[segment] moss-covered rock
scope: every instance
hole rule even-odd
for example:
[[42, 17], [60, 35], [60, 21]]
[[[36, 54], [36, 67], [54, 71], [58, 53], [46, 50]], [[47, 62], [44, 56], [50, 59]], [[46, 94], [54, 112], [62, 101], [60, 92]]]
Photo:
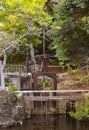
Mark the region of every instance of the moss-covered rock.
[[25, 119], [25, 111], [23, 106], [18, 105], [18, 99], [15, 93], [8, 92], [4, 90], [1, 90], [0, 93], [0, 126], [3, 127], [14, 126], [12, 125], [22, 124]]

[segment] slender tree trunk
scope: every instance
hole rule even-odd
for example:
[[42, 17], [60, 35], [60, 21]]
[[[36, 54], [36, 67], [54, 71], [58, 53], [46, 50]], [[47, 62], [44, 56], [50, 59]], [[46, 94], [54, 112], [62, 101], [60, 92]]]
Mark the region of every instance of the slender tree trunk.
[[1, 67], [1, 89], [5, 89], [5, 83], [4, 79], [5, 77], [4, 72], [6, 64], [7, 57], [5, 53], [4, 54], [4, 58], [3, 63]]
[[[32, 42], [30, 42], [30, 48], [31, 58], [31, 62], [32, 60], [35, 65], [36, 63], [34, 52], [34, 48]], [[30, 39], [30, 41], [31, 41], [31, 40]]]
[[32, 68], [33, 72], [35, 72], [35, 68], [36, 62], [34, 53], [34, 49], [33, 45], [31, 41], [31, 38], [30, 40], [30, 47], [31, 59], [32, 64], [33, 68], [33, 70]]

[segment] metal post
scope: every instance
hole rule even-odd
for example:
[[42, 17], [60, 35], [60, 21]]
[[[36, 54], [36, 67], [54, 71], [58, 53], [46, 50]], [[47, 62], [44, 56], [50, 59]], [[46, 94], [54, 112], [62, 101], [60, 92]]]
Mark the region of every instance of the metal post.
[[43, 56], [45, 56], [45, 29], [43, 27]]
[[28, 65], [28, 48], [27, 46], [26, 55], [26, 68], [27, 74], [29, 72]]
[[45, 57], [45, 28], [43, 28], [43, 71], [45, 71], [46, 62]]

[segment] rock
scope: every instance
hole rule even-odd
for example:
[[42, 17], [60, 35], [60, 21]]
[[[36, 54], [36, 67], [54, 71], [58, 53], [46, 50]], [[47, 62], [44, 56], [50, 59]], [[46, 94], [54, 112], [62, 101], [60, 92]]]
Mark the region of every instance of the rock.
[[84, 94], [86, 100], [87, 97], [88, 98], [89, 98], [89, 92]]
[[19, 106], [14, 107], [12, 111], [12, 116], [15, 121], [19, 123], [23, 122], [26, 116], [25, 113], [24, 107], [17, 105]]
[[57, 82], [59, 82], [64, 81], [64, 77], [62, 76], [57, 76]]
[[1, 122], [0, 120], [0, 127], [6, 127], [13, 126], [15, 124], [15, 120], [11, 119], [13, 118], [8, 118], [8, 121], [7, 118], [4, 118], [4, 120], [3, 118]]
[[0, 93], [0, 126], [3, 127], [14, 126], [12, 125], [22, 124], [25, 120], [26, 119], [24, 107], [19, 105], [18, 104], [18, 99], [15, 93], [8, 92], [4, 90], [1, 90]]
[[69, 86], [83, 86], [84, 84], [82, 82], [78, 81], [73, 81], [75, 82], [71, 81], [73, 82], [69, 82]]

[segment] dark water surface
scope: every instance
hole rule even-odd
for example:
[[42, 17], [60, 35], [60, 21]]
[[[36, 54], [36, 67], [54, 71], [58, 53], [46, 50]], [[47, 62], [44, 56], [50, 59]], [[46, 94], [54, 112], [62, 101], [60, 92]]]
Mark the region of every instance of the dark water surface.
[[89, 121], [82, 121], [80, 122], [73, 119], [68, 116], [62, 115], [58, 115], [60, 116], [54, 115], [56, 116], [34, 116], [30, 118], [32, 119], [29, 119], [26, 123], [21, 126], [14, 127], [8, 128], [0, 128], [0, 130], [89, 130]]

